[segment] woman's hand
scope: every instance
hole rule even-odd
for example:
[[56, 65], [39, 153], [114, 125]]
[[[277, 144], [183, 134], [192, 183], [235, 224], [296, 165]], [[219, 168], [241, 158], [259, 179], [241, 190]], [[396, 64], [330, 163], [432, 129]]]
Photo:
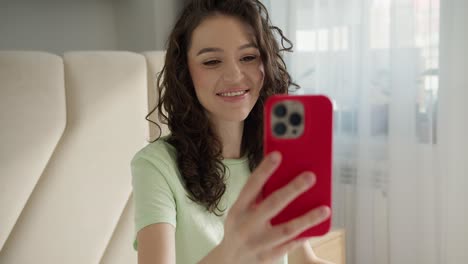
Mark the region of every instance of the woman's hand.
[[270, 220], [299, 195], [314, 185], [316, 177], [310, 172], [304, 172], [298, 176], [287, 185], [272, 194], [259, 204], [256, 204], [256, 200], [260, 193], [263, 185], [280, 164], [281, 156], [278, 152], [273, 152], [265, 158], [255, 170], [242, 190], [237, 200], [228, 212], [224, 229], [224, 237], [221, 243], [200, 262], [205, 263], [270, 263], [279, 259], [290, 251], [301, 245], [305, 240], [292, 241], [292, 239], [307, 229], [324, 221], [329, 217], [331, 210], [327, 207], [320, 207], [309, 212], [302, 216], [276, 226], [270, 225]]

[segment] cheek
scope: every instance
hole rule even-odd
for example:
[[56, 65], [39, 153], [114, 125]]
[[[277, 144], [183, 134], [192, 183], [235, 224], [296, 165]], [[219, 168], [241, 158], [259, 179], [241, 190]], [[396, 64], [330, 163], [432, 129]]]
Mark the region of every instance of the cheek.
[[197, 89], [198, 91], [198, 86], [199, 88], [201, 84], [203, 80], [202, 81], [203, 74], [202, 76], [201, 71], [200, 69], [196, 67], [191, 65], [189, 68], [192, 81], [196, 91]]
[[260, 91], [260, 89], [262, 89], [264, 81], [265, 76], [265, 72], [263, 63], [261, 64], [259, 64], [256, 69], [255, 74], [253, 77], [252, 75], [252, 79], [255, 80], [256, 85]]
[[210, 88], [212, 85], [212, 78], [208, 72], [204, 69], [200, 67], [195, 66], [191, 66], [190, 68], [190, 72], [192, 80], [195, 90], [198, 96], [201, 93], [208, 92]]
[[260, 77], [261, 86], [263, 86], [264, 79], [265, 75], [265, 72], [263, 63], [261, 63], [259, 67]]

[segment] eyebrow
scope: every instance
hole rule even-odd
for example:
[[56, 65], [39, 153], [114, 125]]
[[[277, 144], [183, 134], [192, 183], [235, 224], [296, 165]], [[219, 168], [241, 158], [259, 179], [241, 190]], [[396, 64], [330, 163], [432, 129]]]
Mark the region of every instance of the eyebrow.
[[[198, 52], [196, 56], [198, 56], [204, 53], [213, 52], [221, 52], [224, 50], [220, 48], [208, 47], [206, 48], [204, 48], [199, 51]], [[256, 45], [252, 43], [248, 43], [240, 46], [239, 49], [240, 50], [248, 48], [257, 48], [257, 46]]]

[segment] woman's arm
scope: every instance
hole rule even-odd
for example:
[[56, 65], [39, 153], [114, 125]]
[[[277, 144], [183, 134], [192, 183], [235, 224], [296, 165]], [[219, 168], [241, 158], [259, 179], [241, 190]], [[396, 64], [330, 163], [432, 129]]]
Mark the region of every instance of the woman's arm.
[[176, 264], [175, 243], [175, 228], [171, 224], [163, 223], [156, 223], [148, 226], [140, 230], [137, 235], [138, 249], [138, 264]]
[[307, 240], [303, 244], [293, 251], [291, 251], [288, 255], [288, 263], [291, 264], [334, 264], [334, 263], [321, 259], [315, 255], [314, 251]]

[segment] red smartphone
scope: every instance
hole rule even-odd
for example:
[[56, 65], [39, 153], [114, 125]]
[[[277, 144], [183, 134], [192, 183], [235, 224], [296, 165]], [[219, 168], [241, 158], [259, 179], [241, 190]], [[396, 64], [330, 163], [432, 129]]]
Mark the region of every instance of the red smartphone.
[[[263, 199], [287, 184], [302, 172], [311, 170], [316, 176], [316, 184], [304, 193], [299, 196], [270, 221], [274, 225], [286, 222], [304, 214], [317, 207], [324, 205], [331, 207], [331, 195], [332, 153], [333, 107], [329, 98], [321, 95], [276, 95], [269, 97], [265, 105], [264, 118], [264, 155], [274, 151], [279, 151], [282, 155], [282, 162], [276, 171], [270, 177], [264, 186], [262, 192]], [[331, 222], [331, 216], [328, 220], [301, 233], [296, 239], [324, 235], [330, 230]]]

